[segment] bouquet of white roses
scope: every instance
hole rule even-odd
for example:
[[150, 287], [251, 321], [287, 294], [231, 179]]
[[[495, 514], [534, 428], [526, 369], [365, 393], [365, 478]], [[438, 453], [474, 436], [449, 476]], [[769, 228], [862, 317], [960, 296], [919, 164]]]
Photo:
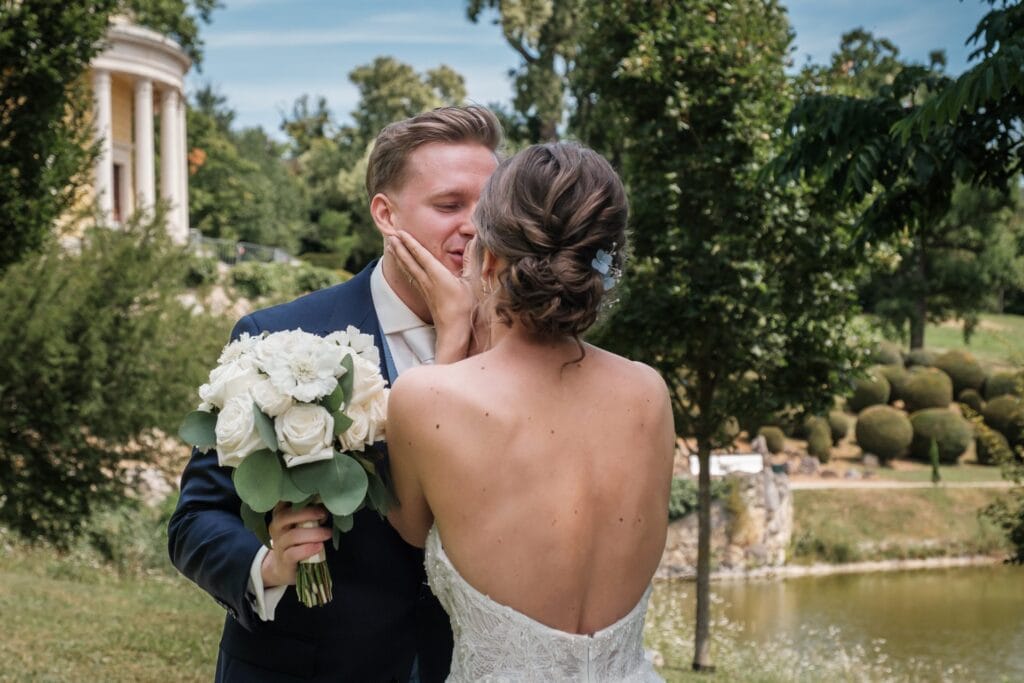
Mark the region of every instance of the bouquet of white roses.
[[[347, 330], [322, 337], [296, 329], [254, 336], [243, 334], [225, 347], [207, 382], [199, 388], [200, 406], [186, 417], [178, 433], [185, 441], [201, 449], [216, 448], [220, 465], [234, 468], [232, 479], [242, 503], [241, 518], [266, 546], [270, 544], [265, 515], [281, 500], [298, 507], [321, 501], [332, 515], [335, 549], [342, 533], [352, 529], [354, 513], [366, 506], [384, 516], [391, 497], [373, 462], [373, 445], [384, 438], [388, 390], [379, 369], [379, 354], [372, 337], [351, 326]], [[307, 606], [322, 605], [331, 599], [331, 580], [323, 553], [300, 563], [296, 583], [299, 599]]]

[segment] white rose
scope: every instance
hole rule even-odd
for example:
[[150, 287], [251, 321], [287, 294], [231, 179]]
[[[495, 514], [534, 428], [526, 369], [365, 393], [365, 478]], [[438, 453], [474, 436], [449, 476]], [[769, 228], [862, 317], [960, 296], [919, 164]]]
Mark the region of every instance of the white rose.
[[353, 356], [354, 376], [353, 381], [353, 392], [347, 404], [354, 405], [360, 405], [372, 401], [376, 395], [384, 391], [386, 386], [378, 365], [358, 356]]
[[260, 380], [262, 376], [252, 361], [245, 358], [219, 366], [212, 370], [209, 376], [209, 383], [202, 385], [199, 389], [199, 396], [203, 402], [221, 408], [233, 397], [244, 394], [248, 396], [248, 389]]
[[253, 356], [256, 345], [263, 338], [259, 335], [253, 337], [246, 332], [240, 334], [239, 338], [231, 342], [224, 347], [218, 360], [218, 364], [228, 364], [245, 358], [249, 358]]
[[269, 379], [263, 379], [255, 384], [250, 388], [250, 392], [254, 400], [262, 412], [273, 418], [284, 412], [293, 405], [292, 399], [288, 396], [278, 391]]
[[334, 420], [327, 410], [318, 405], [298, 404], [289, 408], [275, 419], [275, 429], [279, 446], [288, 467], [330, 458], [334, 455], [331, 445], [333, 436]]
[[352, 420], [352, 424], [338, 437], [342, 450], [347, 451], [364, 451], [371, 426], [369, 413], [360, 406], [351, 406], [343, 412]]
[[245, 457], [255, 451], [265, 447], [256, 427], [252, 397], [247, 394], [233, 397], [227, 401], [217, 417], [215, 429], [215, 436], [218, 460], [220, 466], [237, 467]]

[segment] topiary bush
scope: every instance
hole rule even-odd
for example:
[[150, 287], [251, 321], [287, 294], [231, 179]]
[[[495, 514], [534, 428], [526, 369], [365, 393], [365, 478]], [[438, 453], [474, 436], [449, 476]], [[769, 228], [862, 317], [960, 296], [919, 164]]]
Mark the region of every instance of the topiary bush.
[[902, 364], [898, 365], [882, 365], [876, 367], [876, 371], [887, 379], [890, 385], [890, 394], [887, 402], [890, 403], [904, 398], [903, 394], [906, 383], [909, 379], [910, 374]]
[[987, 402], [982, 412], [985, 423], [1005, 436], [1011, 445], [1016, 445], [1022, 442], [1022, 436], [1024, 436], [1024, 404], [1019, 398], [1012, 396], [1000, 396]]
[[832, 441], [834, 445], [839, 443], [849, 432], [851, 419], [845, 412], [838, 410], [829, 411], [828, 418], [828, 422]]
[[293, 275], [295, 286], [295, 295], [320, 290], [341, 283], [344, 279], [336, 271], [306, 263], [294, 267]]
[[914, 434], [910, 450], [912, 458], [929, 463], [929, 449], [932, 438], [937, 443], [939, 459], [942, 464], [955, 464], [960, 456], [968, 449], [974, 437], [974, 431], [970, 423], [961, 416], [945, 408], [931, 408], [912, 413], [910, 419]]
[[909, 419], [905, 413], [889, 406], [877, 405], [866, 409], [858, 415], [855, 433], [858, 444], [863, 452], [876, 455], [883, 463], [903, 455], [911, 444], [913, 439], [913, 428]]
[[985, 371], [975, 357], [971, 353], [961, 350], [951, 350], [936, 358], [935, 367], [946, 373], [952, 379], [954, 393], [958, 394], [965, 389], [980, 390], [985, 380]]
[[888, 402], [891, 390], [888, 380], [876, 368], [869, 369], [867, 376], [854, 379], [854, 390], [847, 402], [852, 411], [859, 413], [869, 406], [885, 404]]
[[1012, 451], [1008, 441], [1004, 435], [982, 422], [974, 423], [976, 442], [976, 456], [978, 464], [987, 465], [997, 464], [1009, 459], [1012, 455]]
[[986, 378], [984, 385], [984, 396], [986, 400], [991, 400], [1000, 396], [1009, 395], [1020, 396], [1024, 379], [1021, 372], [1013, 372], [1004, 371], [994, 373]]
[[809, 454], [818, 458], [821, 463], [825, 463], [829, 462], [831, 456], [832, 434], [828, 421], [821, 417], [812, 417], [807, 422], [807, 449]]
[[937, 352], [922, 348], [910, 350], [906, 355], [905, 360], [906, 367], [934, 367], [936, 361], [939, 355]]
[[778, 427], [769, 425], [760, 428], [757, 433], [760, 436], [764, 437], [768, 449], [770, 453], [774, 454], [782, 452], [785, 446], [785, 436], [782, 430]]
[[230, 276], [232, 282], [245, 297], [252, 298], [267, 297], [286, 298], [317, 290], [340, 283], [344, 279], [334, 271], [303, 262], [296, 265], [288, 263], [269, 263], [250, 261], [236, 265], [232, 270]]
[[958, 394], [957, 398], [958, 402], [965, 404], [978, 413], [982, 412], [984, 404], [980, 394], [975, 389], [965, 389]]
[[953, 384], [950, 378], [941, 370], [929, 368], [916, 371], [911, 373], [903, 389], [904, 395], [903, 399], [908, 412], [915, 412], [929, 408], [944, 408], [949, 406], [953, 398]]
[[905, 363], [900, 345], [887, 341], [880, 341], [876, 346], [870, 355], [871, 360], [876, 363], [882, 365], [898, 365], [902, 366]]
[[199, 287], [216, 282], [218, 274], [218, 260], [214, 258], [196, 256], [192, 256], [188, 261], [187, 269], [185, 274], [184, 281], [185, 286], [190, 287]]

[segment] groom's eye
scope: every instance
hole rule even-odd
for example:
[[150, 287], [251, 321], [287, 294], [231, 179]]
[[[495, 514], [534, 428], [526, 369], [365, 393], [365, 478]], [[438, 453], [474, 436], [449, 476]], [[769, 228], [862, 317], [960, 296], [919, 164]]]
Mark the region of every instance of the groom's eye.
[[456, 211], [460, 208], [460, 204], [450, 203], [442, 204], [436, 205], [436, 208], [441, 211], [448, 212], [452, 212]]

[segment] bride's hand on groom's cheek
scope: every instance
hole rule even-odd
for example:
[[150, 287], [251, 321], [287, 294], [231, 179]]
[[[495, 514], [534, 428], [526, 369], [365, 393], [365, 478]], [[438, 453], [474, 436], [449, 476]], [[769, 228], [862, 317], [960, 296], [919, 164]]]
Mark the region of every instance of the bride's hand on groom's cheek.
[[466, 280], [453, 274], [412, 236], [404, 231], [397, 231], [395, 235], [387, 239], [387, 249], [395, 258], [399, 266], [419, 292], [430, 310], [437, 335], [435, 362], [440, 364], [458, 361], [467, 356], [471, 337], [471, 323], [473, 307], [472, 291]]
[[[265, 588], [295, 584], [298, 562], [312, 556], [323, 550], [324, 544], [332, 535], [331, 528], [318, 525], [327, 520], [327, 511], [322, 505], [315, 505], [293, 510], [290, 504], [281, 502], [275, 507], [268, 528], [272, 542], [272, 547], [263, 560], [261, 567], [261, 574]], [[318, 526], [304, 527], [300, 525], [314, 521]]]

